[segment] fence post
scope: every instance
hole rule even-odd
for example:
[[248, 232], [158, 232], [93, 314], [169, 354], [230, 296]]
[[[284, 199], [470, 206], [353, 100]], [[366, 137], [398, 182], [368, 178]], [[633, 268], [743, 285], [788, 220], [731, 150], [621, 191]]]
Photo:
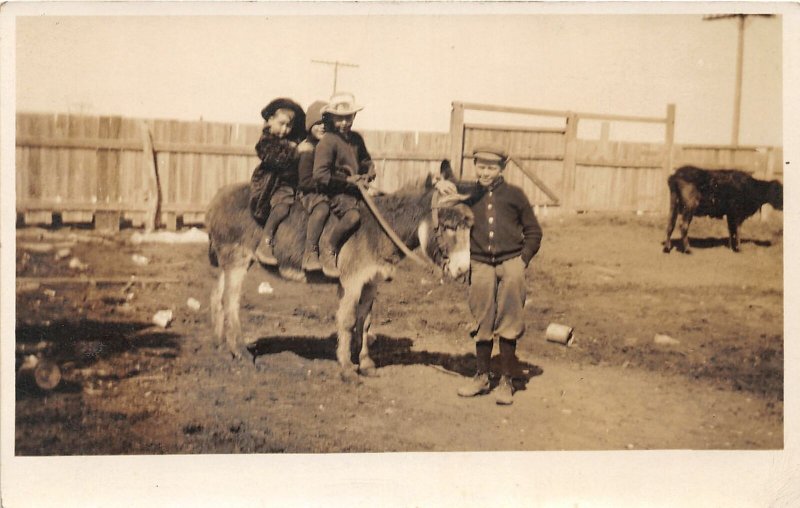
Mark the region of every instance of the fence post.
[[160, 183], [156, 161], [156, 156], [153, 145], [152, 138], [152, 134], [149, 125], [144, 121], [140, 122], [143, 150], [143, 169], [149, 180], [147, 197], [148, 209], [146, 213], [145, 226], [145, 232], [153, 232], [158, 227], [159, 219], [159, 213], [161, 202], [161, 190]]
[[[775, 150], [771, 147], [767, 147], [767, 153], [766, 162], [764, 170], [764, 179], [768, 181], [773, 179], [775, 159]], [[771, 213], [771, 206], [762, 206], [760, 210], [760, 220], [763, 222], [769, 220]]]
[[453, 102], [451, 111], [450, 134], [450, 154], [451, 164], [458, 179], [462, 179], [463, 175], [463, 158], [464, 136], [464, 107], [462, 102]]
[[565, 211], [576, 211], [575, 194], [576, 162], [577, 156], [577, 131], [579, 118], [577, 114], [569, 112], [566, 121], [567, 122], [565, 136], [565, 149], [563, 161], [563, 187], [562, 196]]
[[[668, 177], [672, 174], [673, 168], [673, 160], [675, 117], [675, 104], [671, 103], [667, 105], [667, 115], [665, 121], [665, 138], [664, 149], [663, 172], [663, 181], [665, 185]], [[664, 202], [663, 206], [666, 211], [669, 207], [669, 193], [665, 193]]]

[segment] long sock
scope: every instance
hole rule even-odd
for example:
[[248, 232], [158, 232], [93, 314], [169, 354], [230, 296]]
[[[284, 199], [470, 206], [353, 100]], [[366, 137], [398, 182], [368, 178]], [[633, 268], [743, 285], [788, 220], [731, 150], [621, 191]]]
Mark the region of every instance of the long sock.
[[305, 246], [306, 250], [318, 250], [319, 240], [328, 217], [329, 213], [329, 206], [323, 202], [314, 208], [309, 218], [306, 236], [306, 241]]
[[512, 377], [515, 371], [517, 364], [517, 360], [515, 352], [516, 348], [516, 340], [503, 339], [502, 337], [499, 341], [500, 356], [501, 362], [501, 375], [503, 376]]
[[490, 363], [493, 345], [493, 341], [480, 341], [476, 343], [476, 351], [477, 369], [476, 367], [477, 374], [485, 374], [489, 372], [490, 367]]
[[270, 213], [264, 226], [264, 237], [266, 238], [273, 239], [276, 231], [281, 222], [288, 216], [289, 210], [289, 206], [282, 204], [271, 209]]
[[334, 229], [331, 235], [330, 240], [331, 247], [338, 252], [340, 247], [355, 230], [358, 226], [360, 222], [360, 213], [355, 208], [346, 212]]

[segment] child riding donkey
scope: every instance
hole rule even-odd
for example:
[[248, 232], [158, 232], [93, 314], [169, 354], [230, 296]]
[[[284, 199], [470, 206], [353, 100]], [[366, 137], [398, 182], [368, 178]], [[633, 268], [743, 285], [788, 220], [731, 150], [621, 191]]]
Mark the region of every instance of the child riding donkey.
[[340, 271], [336, 262], [339, 249], [362, 222], [358, 206], [360, 199], [359, 182], [369, 182], [375, 178], [375, 168], [361, 135], [351, 130], [356, 113], [363, 108], [356, 105], [353, 94], [339, 93], [331, 97], [329, 104], [322, 108], [322, 115], [326, 133], [317, 145], [314, 158], [313, 179], [320, 191], [328, 195], [330, 199], [330, 209], [339, 219], [332, 232], [328, 243], [321, 248], [320, 256], [323, 272], [327, 277], [340, 277]]
[[250, 210], [255, 220], [264, 227], [263, 236], [255, 252], [256, 258], [263, 264], [273, 266], [278, 263], [273, 254], [273, 239], [278, 226], [288, 215], [295, 198], [298, 179], [297, 171], [298, 159], [297, 144], [304, 138], [305, 113], [300, 105], [288, 98], [277, 98], [269, 103], [261, 112], [266, 124], [256, 145], [256, 152], [261, 161], [251, 177], [250, 188]]

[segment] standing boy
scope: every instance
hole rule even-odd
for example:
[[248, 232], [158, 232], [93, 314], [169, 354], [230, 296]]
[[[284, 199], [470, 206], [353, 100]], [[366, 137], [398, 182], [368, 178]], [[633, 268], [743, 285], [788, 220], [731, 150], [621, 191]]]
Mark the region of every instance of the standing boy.
[[331, 210], [339, 219], [331, 234], [329, 243], [321, 248], [320, 256], [323, 272], [327, 277], [336, 277], [340, 275], [335, 261], [339, 249], [360, 224], [360, 215], [358, 207], [360, 197], [357, 182], [374, 180], [375, 174], [374, 166], [361, 135], [351, 130], [356, 113], [363, 108], [356, 105], [353, 94], [341, 93], [332, 96], [327, 106], [322, 109], [326, 133], [317, 146], [314, 160], [313, 179], [320, 189], [330, 196]]
[[256, 145], [256, 152], [261, 161], [251, 177], [250, 190], [250, 210], [257, 222], [264, 225], [263, 236], [255, 252], [256, 258], [265, 265], [277, 265], [277, 260], [273, 254], [273, 238], [278, 226], [286, 217], [294, 200], [297, 184], [297, 144], [304, 136], [305, 113], [300, 105], [290, 99], [280, 97], [270, 102], [261, 112], [266, 124]]
[[469, 295], [469, 306], [475, 322], [471, 333], [475, 341], [477, 365], [476, 374], [472, 380], [457, 391], [460, 396], [470, 397], [490, 392], [489, 368], [494, 338], [498, 338], [501, 364], [501, 378], [495, 393], [497, 404], [508, 405], [513, 403], [512, 377], [517, 365], [516, 342], [524, 333], [523, 309], [526, 297], [525, 269], [540, 247], [542, 231], [523, 189], [505, 182], [502, 175], [508, 156], [505, 150], [496, 146], [484, 146], [475, 149], [473, 154], [478, 185], [476, 191], [466, 203], [471, 207], [475, 218], [470, 245], [471, 265]]

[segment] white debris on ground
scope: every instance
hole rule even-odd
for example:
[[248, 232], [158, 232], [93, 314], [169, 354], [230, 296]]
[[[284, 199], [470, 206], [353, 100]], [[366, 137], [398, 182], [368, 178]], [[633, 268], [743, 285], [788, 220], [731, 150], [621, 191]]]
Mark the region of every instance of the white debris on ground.
[[664, 334], [657, 334], [654, 336], [653, 343], [661, 345], [679, 345], [680, 341], [669, 336]]
[[145, 256], [138, 254], [133, 254], [131, 258], [134, 263], [135, 264], [139, 266], [145, 266], [149, 264], [149, 259]]
[[258, 293], [261, 294], [273, 294], [274, 290], [274, 288], [268, 283], [270, 282], [262, 282], [258, 287]]
[[82, 271], [87, 269], [88, 268], [88, 264], [81, 262], [81, 261], [78, 257], [75, 257], [71, 258], [68, 265], [70, 269], [72, 269]]
[[201, 306], [200, 302], [194, 298], [190, 297], [187, 301], [187, 306], [191, 309], [195, 311], [199, 310]]
[[132, 244], [151, 243], [170, 243], [174, 244], [181, 243], [208, 243], [208, 234], [194, 227], [186, 231], [179, 232], [159, 231], [148, 233], [142, 233], [136, 232], [131, 236], [130, 241]]
[[163, 328], [167, 328], [171, 322], [173, 318], [173, 314], [172, 310], [161, 310], [156, 312], [152, 319], [153, 323]]
[[71, 254], [71, 249], [69, 248], [63, 248], [58, 250], [55, 254], [55, 260], [57, 261], [65, 258], [70, 256]]

